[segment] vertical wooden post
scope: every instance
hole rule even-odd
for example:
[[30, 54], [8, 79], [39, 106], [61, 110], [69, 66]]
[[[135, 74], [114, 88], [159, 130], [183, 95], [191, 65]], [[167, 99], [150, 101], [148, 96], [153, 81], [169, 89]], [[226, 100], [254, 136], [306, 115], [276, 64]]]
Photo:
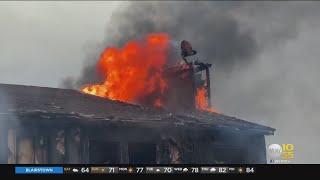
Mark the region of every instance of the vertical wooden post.
[[34, 138], [35, 154], [35, 164], [46, 164], [48, 163], [47, 154], [47, 150], [46, 146], [47, 144], [47, 140], [46, 136], [44, 136], [40, 134], [39, 134]]
[[195, 78], [194, 65], [192, 64], [190, 64], [190, 71], [192, 79], [191, 80], [193, 93], [192, 91], [193, 94], [192, 95], [193, 101], [190, 102], [194, 103], [192, 105], [192, 110], [195, 110], [197, 106], [196, 100], [195, 100], [197, 93], [197, 87], [196, 85]]
[[161, 153], [160, 146], [160, 142], [158, 141], [156, 145], [156, 164], [160, 164], [161, 160]]
[[56, 143], [56, 138], [55, 134], [56, 130], [51, 130], [48, 136], [48, 154], [47, 156], [49, 165], [50, 164], [55, 164], [57, 163], [56, 158], [56, 146], [55, 141]]
[[48, 143], [48, 139], [47, 135], [48, 131], [44, 128], [40, 127], [36, 127], [36, 125], [34, 125], [34, 127], [32, 130], [31, 129], [34, 142], [34, 151], [35, 161], [34, 159], [35, 164], [47, 164], [48, 162], [48, 146], [47, 148]]
[[8, 164], [16, 164], [17, 162], [17, 161], [16, 154], [17, 156], [16, 149], [16, 129], [9, 129], [8, 132]]
[[80, 155], [80, 160], [82, 164], [86, 164], [90, 163], [90, 159], [89, 154], [90, 154], [89, 149], [89, 145], [90, 147], [88, 136], [87, 129], [83, 127], [81, 128], [80, 129], [80, 153], [81, 157]]
[[73, 152], [70, 152], [72, 148], [71, 145], [72, 138], [71, 135], [71, 128], [66, 128], [64, 129], [65, 133], [65, 140], [64, 138], [65, 146], [65, 158], [66, 162], [64, 163], [68, 164], [71, 164], [70, 161], [71, 158], [70, 157], [72, 153]]
[[120, 158], [120, 162], [123, 164], [128, 164], [129, 162], [128, 146], [128, 143], [126, 142], [120, 142], [120, 152], [121, 150]]
[[209, 69], [207, 66], [206, 71], [206, 75], [207, 87], [207, 91], [208, 105], [206, 106], [211, 107], [211, 93], [210, 80], [210, 76]]
[[65, 131], [65, 149], [66, 163], [69, 164], [79, 164], [81, 163], [80, 160], [81, 155], [80, 154], [81, 150], [80, 152], [80, 133], [79, 135], [80, 129], [78, 128], [66, 128]]
[[48, 139], [48, 155], [49, 163], [52, 164], [64, 164], [65, 162], [65, 143], [61, 140], [66, 140], [62, 138], [65, 138], [65, 133], [63, 129], [55, 129], [51, 131], [49, 136]]

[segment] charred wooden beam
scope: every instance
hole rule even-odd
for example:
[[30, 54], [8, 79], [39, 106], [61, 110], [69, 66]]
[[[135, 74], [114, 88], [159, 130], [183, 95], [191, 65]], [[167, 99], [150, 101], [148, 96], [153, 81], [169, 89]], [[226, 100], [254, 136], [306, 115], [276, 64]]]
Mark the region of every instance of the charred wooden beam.
[[206, 68], [206, 77], [207, 87], [207, 91], [208, 105], [206, 106], [211, 107], [211, 92], [210, 81], [210, 77], [209, 68]]
[[80, 159], [81, 163], [86, 164], [90, 163], [89, 150], [89, 143], [88, 132], [88, 128], [82, 127], [80, 129], [80, 146], [81, 144], [80, 151], [80, 155], [81, 155]]
[[195, 61], [194, 64], [195, 65], [197, 66], [194, 71], [194, 73], [197, 73], [204, 70], [209, 69], [212, 65], [213, 64], [204, 63], [199, 61]]
[[35, 151], [35, 164], [47, 164], [48, 162], [48, 158], [47, 152], [48, 154], [47, 143], [47, 137], [45, 136], [39, 135], [35, 137], [35, 143], [34, 141]]
[[65, 162], [65, 146], [64, 139], [65, 141], [64, 130], [62, 129], [53, 129], [50, 134], [48, 138], [48, 159], [50, 164], [64, 164]]
[[156, 164], [160, 164], [161, 162], [161, 144], [160, 143], [162, 142], [158, 141], [156, 145]]
[[16, 153], [17, 155], [16, 150], [16, 130], [14, 129], [9, 129], [8, 132], [8, 154], [9, 152], [8, 157], [8, 164], [16, 164], [17, 162]]
[[128, 146], [128, 143], [126, 142], [120, 142], [120, 163], [123, 164], [128, 164], [129, 162]]
[[78, 128], [74, 128], [70, 127], [65, 129], [65, 150], [66, 162], [69, 164], [80, 164], [81, 162], [81, 152], [80, 147], [81, 149], [80, 140], [80, 129]]

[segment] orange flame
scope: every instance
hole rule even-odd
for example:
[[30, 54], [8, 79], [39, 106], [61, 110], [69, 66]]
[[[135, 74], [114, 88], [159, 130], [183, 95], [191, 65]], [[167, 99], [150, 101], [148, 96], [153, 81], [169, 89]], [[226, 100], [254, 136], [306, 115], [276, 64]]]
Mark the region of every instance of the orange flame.
[[[122, 48], [114, 48], [116, 47], [107, 48], [102, 54], [97, 65], [97, 70], [102, 78], [104, 83], [98, 84], [86, 85], [80, 90], [86, 93], [97, 96], [114, 100], [137, 104], [148, 107], [151, 106], [164, 108], [166, 101], [166, 94], [168, 91], [168, 82], [164, 75], [164, 71], [167, 61], [167, 52], [169, 45], [169, 36], [164, 33], [148, 34], [143, 41], [130, 41]], [[204, 87], [197, 89], [196, 102], [196, 108], [199, 109], [218, 113], [219, 111], [207, 107], [206, 89]], [[187, 64], [183, 64], [181, 69], [187, 69], [191, 68]], [[180, 77], [184, 79], [188, 72]]]
[[167, 88], [167, 81], [163, 77], [163, 72], [166, 62], [169, 39], [168, 35], [164, 33], [148, 34], [144, 41], [135, 42], [137, 41], [128, 42], [125, 47], [121, 49], [117, 48], [107, 48], [103, 53], [97, 65], [98, 70], [104, 79], [104, 83], [102, 84], [89, 85], [82, 88], [82, 91], [89, 94], [111, 99], [125, 102], [141, 104], [141, 105], [161, 107], [164, 104], [161, 101], [161, 96], [163, 96]]
[[195, 98], [196, 104], [196, 108], [202, 110], [208, 111], [210, 112], [219, 113], [219, 111], [215, 109], [207, 107], [208, 101], [207, 102], [206, 92], [206, 88], [204, 87], [202, 87], [197, 89], [197, 94]]

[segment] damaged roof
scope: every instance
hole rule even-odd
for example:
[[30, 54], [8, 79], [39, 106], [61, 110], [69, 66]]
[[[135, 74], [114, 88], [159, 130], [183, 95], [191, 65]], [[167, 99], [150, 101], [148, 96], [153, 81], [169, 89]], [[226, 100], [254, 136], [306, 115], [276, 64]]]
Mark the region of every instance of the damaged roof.
[[261, 132], [265, 134], [273, 134], [275, 129], [221, 114], [199, 111], [191, 112], [180, 114], [172, 114], [172, 113], [150, 108], [145, 108], [140, 106], [98, 97], [87, 94], [75, 90], [30, 86], [20, 85], [0, 84], [0, 115], [12, 114], [13, 112], [17, 115], [22, 116], [35, 113], [60, 115], [89, 120], [120, 121], [151, 123], [160, 123], [187, 125], [198, 125], [220, 127], [230, 127], [239, 130], [252, 130]]

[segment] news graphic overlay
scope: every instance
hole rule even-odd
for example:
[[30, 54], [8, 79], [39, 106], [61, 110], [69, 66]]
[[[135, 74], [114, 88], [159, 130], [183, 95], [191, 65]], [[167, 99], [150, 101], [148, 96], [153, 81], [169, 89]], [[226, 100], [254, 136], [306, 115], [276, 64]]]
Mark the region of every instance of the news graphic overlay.
[[272, 144], [268, 146], [267, 153], [270, 160], [270, 163], [291, 163], [295, 156], [294, 152], [294, 148], [295, 148], [293, 144]]
[[[243, 166], [239, 167], [235, 166], [177, 166], [160, 166], [162, 165], [154, 166], [94, 166], [80, 165], [76, 165], [68, 166], [70, 165], [56, 166], [49, 166], [43, 165], [39, 166], [35, 165], [31, 166], [24, 166], [8, 166], [6, 172], [10, 172], [16, 175], [31, 175], [35, 174], [42, 175], [58, 174], [69, 175], [82, 175], [91, 174], [95, 175], [128, 174], [200, 174], [213, 174], [256, 174], [256, 167], [249, 166]], [[10, 167], [13, 168], [11, 172]], [[0, 173], [1, 176], [1, 170]]]
[[63, 174], [63, 167], [15, 167], [15, 174]]

